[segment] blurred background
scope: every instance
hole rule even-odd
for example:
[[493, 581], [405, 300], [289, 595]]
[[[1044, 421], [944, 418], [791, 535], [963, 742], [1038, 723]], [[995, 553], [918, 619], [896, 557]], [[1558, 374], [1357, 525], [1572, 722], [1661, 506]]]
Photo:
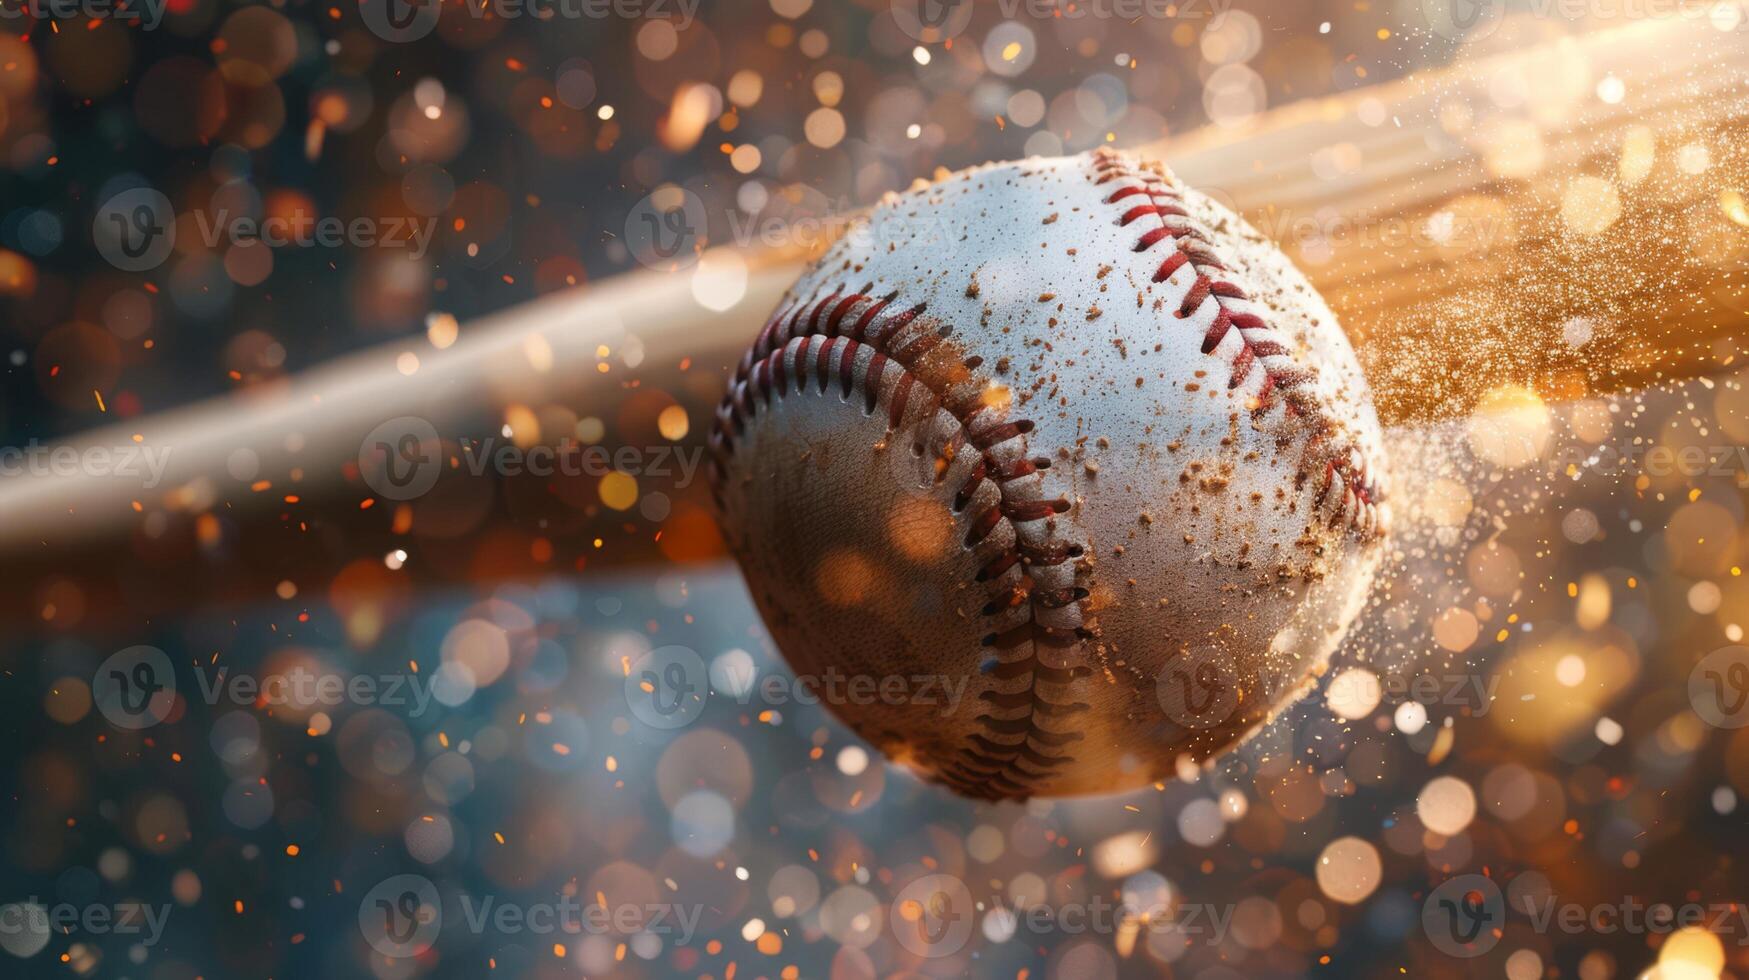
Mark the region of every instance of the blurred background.
[[[11, 752], [0, 770], [0, 975], [123, 977], [1027, 976], [1712, 977], [1749, 975], [1742, 796], [1749, 790], [1749, 654], [1742, 641], [1749, 403], [1736, 371], [1745, 300], [1749, 14], [1738, 2], [1380, 3], [500, 0], [239, 5], [198, 0], [9, 0], [0, 7], [0, 701]], [[1356, 340], [1392, 432], [1402, 522], [1387, 580], [1318, 691], [1214, 769], [1126, 797], [977, 806], [881, 763], [790, 675], [754, 615], [709, 514], [702, 439], [731, 364], [791, 274], [865, 207], [942, 169], [1105, 146], [1149, 147], [1279, 240], [1326, 293]]]

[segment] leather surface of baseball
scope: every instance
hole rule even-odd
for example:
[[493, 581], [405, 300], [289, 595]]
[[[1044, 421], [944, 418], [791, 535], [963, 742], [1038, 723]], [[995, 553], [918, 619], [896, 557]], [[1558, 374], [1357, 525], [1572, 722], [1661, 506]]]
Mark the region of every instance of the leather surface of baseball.
[[[1379, 426], [1354, 353], [1331, 311], [1284, 255], [1246, 223], [1158, 166], [1106, 152], [978, 167], [883, 201], [798, 281], [736, 370], [713, 431], [715, 489], [726, 537], [773, 638], [799, 675], [868, 677], [886, 685], [834, 700], [831, 709], [895, 761], [972, 796], [1005, 798], [1114, 792], [1173, 777], [1184, 756], [1200, 762], [1234, 745], [1319, 673], [1367, 596], [1385, 533]], [[941, 682], [964, 686], [956, 707], [934, 693]]]

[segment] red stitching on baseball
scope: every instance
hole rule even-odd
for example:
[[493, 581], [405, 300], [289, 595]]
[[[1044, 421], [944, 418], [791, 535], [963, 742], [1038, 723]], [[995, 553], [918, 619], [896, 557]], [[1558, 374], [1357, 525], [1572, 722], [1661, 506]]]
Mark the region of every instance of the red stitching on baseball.
[[1328, 454], [1314, 503], [1322, 508], [1339, 480], [1344, 492], [1332, 506], [1331, 520], [1342, 522], [1363, 540], [1383, 533], [1382, 516], [1378, 506], [1384, 496], [1358, 446], [1347, 443], [1323, 450], [1324, 444], [1342, 428], [1311, 391], [1300, 388], [1312, 377], [1304, 369], [1279, 363], [1291, 355], [1287, 346], [1270, 336], [1250, 336], [1274, 331], [1266, 319], [1250, 311], [1229, 309], [1226, 300], [1250, 301], [1242, 287], [1210, 273], [1227, 271], [1207, 232], [1190, 217], [1182, 192], [1169, 172], [1156, 173], [1133, 168], [1124, 157], [1104, 147], [1094, 154], [1093, 182], [1097, 187], [1119, 180], [1130, 181], [1104, 197], [1105, 203], [1116, 204], [1140, 195], [1149, 203], [1128, 205], [1118, 219], [1120, 228], [1151, 214], [1160, 224], [1140, 235], [1133, 250], [1140, 253], [1169, 238], [1177, 246], [1152, 275], [1153, 282], [1164, 282], [1187, 264], [1196, 277], [1173, 315], [1184, 319], [1212, 299], [1217, 305], [1216, 315], [1201, 342], [1201, 353], [1213, 355], [1231, 331], [1238, 331], [1239, 347], [1230, 359], [1229, 389], [1239, 388], [1256, 368], [1264, 373], [1254, 412], [1260, 414], [1272, 407], [1275, 394], [1282, 394], [1286, 413], [1307, 416], [1316, 427], [1307, 442], [1307, 450], [1321, 449]]
[[[1008, 719], [983, 711], [976, 720], [992, 734], [1021, 738], [1010, 744], [978, 735], [976, 747], [959, 750], [955, 759], [941, 761], [936, 774], [966, 794], [990, 797], [1025, 795], [1055, 767], [1072, 761], [1071, 755], [1054, 751], [1081, 739], [1080, 732], [1056, 732], [1040, 726], [1040, 719], [1065, 717], [1088, 708], [1084, 703], [1053, 701], [1039, 686], [1040, 681], [1065, 685], [1091, 672], [1086, 666], [1050, 667], [1040, 657], [1041, 648], [1064, 649], [1081, 645], [1082, 631], [1052, 627], [1039, 622], [1034, 611], [1065, 610], [1090, 594], [1082, 585], [1054, 588], [1039, 586], [1028, 570], [1060, 566], [1084, 555], [1081, 544], [1053, 538], [1032, 545], [1021, 538], [1017, 526], [1051, 519], [1072, 509], [1064, 498], [1019, 499], [1007, 488], [1049, 467], [1047, 459], [1027, 456], [1024, 445], [1014, 459], [1002, 460], [991, 454], [1011, 440], [1023, 440], [1035, 427], [1030, 420], [1005, 418], [983, 400], [924, 385], [931, 399], [924, 416], [943, 408], [959, 422], [950, 450], [969, 445], [980, 457], [954, 496], [953, 511], [963, 515], [984, 482], [997, 488], [997, 502], [967, 519], [964, 547], [975, 548], [1005, 521], [1016, 526], [1015, 542], [981, 566], [974, 579], [999, 589], [981, 611], [991, 617], [1026, 608], [1028, 618], [1020, 625], [986, 635], [982, 643], [997, 654], [985, 671], [1000, 679], [1031, 678], [1025, 691], [1009, 693], [985, 692], [981, 699], [995, 711], [1026, 713]], [[890, 360], [903, 372], [889, 394], [885, 421], [892, 430], [901, 424], [915, 387], [923, 380], [912, 368], [951, 331], [923, 319], [923, 304], [882, 316], [894, 297], [871, 298], [866, 287], [803, 302], [775, 315], [745, 353], [721, 405], [713, 434], [712, 486], [719, 506], [735, 439], [760, 405], [771, 405], [773, 397], [804, 392], [811, 359], [821, 395], [829, 388], [828, 374], [839, 379], [841, 397], [848, 400], [857, 383], [857, 353], [864, 345], [873, 349], [860, 378], [865, 389], [864, 414], [873, 414], [884, 391], [882, 377]], [[830, 355], [843, 323], [861, 306], [834, 366]], [[788, 376], [785, 353], [793, 345], [794, 384]], [[1023, 649], [1027, 655], [1005, 659], [1000, 654]], [[982, 359], [967, 358], [968, 371]], [[808, 357], [813, 343], [821, 345], [812, 358]]]

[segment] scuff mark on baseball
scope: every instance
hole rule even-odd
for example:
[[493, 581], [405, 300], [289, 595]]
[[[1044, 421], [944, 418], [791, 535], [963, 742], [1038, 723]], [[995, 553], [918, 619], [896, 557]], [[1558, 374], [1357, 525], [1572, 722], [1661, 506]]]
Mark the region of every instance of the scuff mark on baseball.
[[1239, 218], [1155, 165], [1104, 150], [1083, 156], [982, 166], [884, 201], [805, 273], [754, 342], [733, 376], [713, 429], [714, 488], [726, 537], [773, 638], [800, 675], [846, 677], [830, 707], [892, 759], [968, 795], [997, 798], [1104, 793], [1142, 786], [1227, 750], [1300, 692], [1323, 667], [1363, 603], [1382, 553], [1386, 524], [1379, 427], [1364, 376], [1334, 315], [1285, 255]]

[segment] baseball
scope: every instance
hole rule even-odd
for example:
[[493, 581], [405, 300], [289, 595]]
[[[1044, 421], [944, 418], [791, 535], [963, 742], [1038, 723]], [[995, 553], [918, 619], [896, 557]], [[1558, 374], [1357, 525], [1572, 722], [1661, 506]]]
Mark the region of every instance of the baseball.
[[884, 201], [809, 268], [753, 342], [731, 380], [713, 428], [714, 488], [725, 535], [772, 637], [799, 675], [871, 678], [867, 696], [832, 699], [831, 709], [896, 762], [967, 795], [1003, 799], [1113, 792], [1150, 784], [1230, 748], [1310, 686], [1367, 598], [1387, 527], [1380, 431], [1367, 385], [1338, 320], [1287, 257], [1239, 217], [1181, 182], [1162, 165], [1106, 152], [976, 167]]

